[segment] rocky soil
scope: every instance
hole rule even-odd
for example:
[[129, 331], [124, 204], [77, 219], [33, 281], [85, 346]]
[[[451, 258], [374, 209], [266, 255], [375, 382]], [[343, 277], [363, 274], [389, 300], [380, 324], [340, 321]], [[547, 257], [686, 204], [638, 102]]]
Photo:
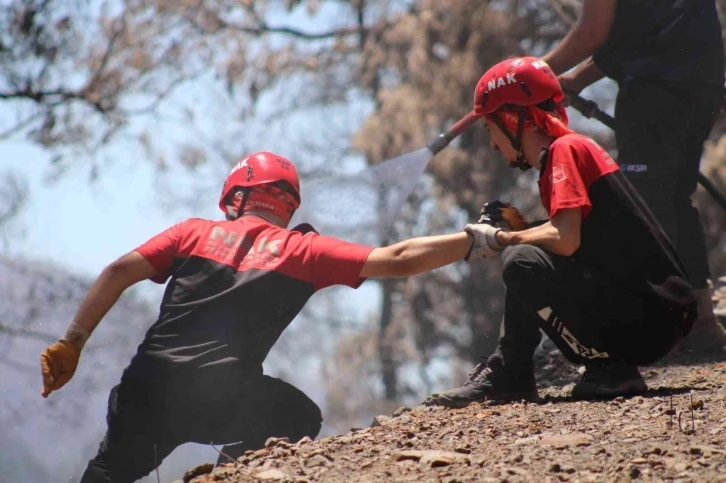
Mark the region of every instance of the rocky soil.
[[726, 353], [705, 358], [685, 353], [641, 370], [650, 388], [647, 395], [602, 402], [571, 401], [568, 396], [572, 384], [579, 376], [577, 367], [562, 362], [558, 352], [546, 346], [538, 355], [540, 401], [507, 404], [475, 403], [463, 409], [418, 406], [400, 408], [392, 416], [377, 416], [370, 427], [353, 429], [346, 434], [313, 441], [306, 439], [294, 444], [284, 440], [270, 439], [264, 449], [249, 452], [234, 462], [215, 468], [210, 464], [191, 469], [182, 481], [197, 483], [226, 482], [235, 483], [258, 482], [439, 482], [445, 483], [482, 482], [632, 481], [726, 482]]

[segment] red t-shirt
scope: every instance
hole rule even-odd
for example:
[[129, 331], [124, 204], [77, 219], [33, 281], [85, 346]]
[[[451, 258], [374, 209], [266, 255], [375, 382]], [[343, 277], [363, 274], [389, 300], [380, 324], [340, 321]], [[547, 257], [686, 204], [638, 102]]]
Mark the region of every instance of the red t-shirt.
[[364, 280], [359, 278], [360, 271], [373, 248], [344, 241], [312, 232], [304, 233], [299, 231], [283, 229], [260, 218], [248, 216], [234, 222], [199, 219], [189, 219], [166, 230], [152, 238], [135, 250], [145, 257], [156, 268], [158, 275], [151, 280], [157, 283], [165, 283], [172, 272], [175, 259], [196, 256], [242, 271], [253, 270], [272, 270], [300, 280], [312, 283], [316, 290], [338, 284], [358, 288]]
[[355, 288], [361, 285], [360, 271], [373, 248], [319, 235], [307, 224], [291, 230], [280, 228], [258, 217], [247, 216], [235, 221], [216, 221], [192, 218], [173, 226], [135, 249], [150, 262], [158, 272], [153, 281], [163, 283], [169, 280], [161, 305], [159, 319], [149, 330], [129, 369], [135, 376], [149, 378], [166, 375], [172, 369], [226, 365], [231, 366], [259, 366], [282, 332], [297, 315], [311, 296], [320, 289], [334, 285], [345, 285]]
[[618, 166], [609, 154], [600, 146], [591, 139], [585, 136], [577, 134], [569, 134], [556, 139], [550, 146], [546, 163], [539, 180], [539, 189], [542, 202], [548, 213], [551, 220], [560, 209], [576, 208], [581, 207], [583, 220], [589, 215], [592, 209], [592, 204], [588, 192], [590, 186], [604, 175], [620, 170]]
[[[673, 311], [683, 310], [688, 298], [687, 277], [676, 251], [648, 207], [607, 152], [590, 138], [577, 134], [569, 134], [555, 140], [550, 146], [539, 178], [540, 196], [551, 220], [559, 210], [579, 207], [583, 210], [580, 231], [580, 247], [570, 257], [588, 267], [588, 271], [600, 273], [601, 280], [607, 280], [638, 295], [656, 318]], [[631, 313], [635, 317], [636, 311], [634, 307]]]

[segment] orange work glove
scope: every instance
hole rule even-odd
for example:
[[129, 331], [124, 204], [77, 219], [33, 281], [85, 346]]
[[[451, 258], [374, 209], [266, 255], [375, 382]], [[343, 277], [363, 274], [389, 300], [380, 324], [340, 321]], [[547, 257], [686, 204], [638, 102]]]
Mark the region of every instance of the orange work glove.
[[76, 370], [78, 364], [81, 351], [64, 339], [60, 339], [59, 341], [45, 349], [41, 355], [41, 370], [43, 382], [43, 387], [41, 393], [45, 399], [53, 391], [58, 390], [66, 384], [73, 376]]

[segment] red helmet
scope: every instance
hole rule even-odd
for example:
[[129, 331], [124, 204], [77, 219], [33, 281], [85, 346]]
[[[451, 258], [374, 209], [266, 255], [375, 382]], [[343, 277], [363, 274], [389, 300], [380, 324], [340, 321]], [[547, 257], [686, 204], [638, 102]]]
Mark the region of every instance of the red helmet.
[[491, 114], [506, 104], [526, 107], [536, 105], [551, 99], [557, 104], [565, 98], [558, 80], [551, 68], [541, 59], [534, 57], [519, 57], [505, 60], [493, 66], [481, 77], [475, 89], [474, 106], [474, 112], [480, 116]]
[[229, 199], [230, 195], [234, 193], [236, 188], [247, 188], [262, 187], [262, 185], [272, 185], [292, 195], [292, 211], [298, 208], [301, 200], [299, 179], [295, 165], [289, 160], [279, 155], [269, 152], [257, 152], [242, 158], [232, 169], [225, 182], [219, 201], [219, 208], [227, 214], [227, 205], [231, 203]]

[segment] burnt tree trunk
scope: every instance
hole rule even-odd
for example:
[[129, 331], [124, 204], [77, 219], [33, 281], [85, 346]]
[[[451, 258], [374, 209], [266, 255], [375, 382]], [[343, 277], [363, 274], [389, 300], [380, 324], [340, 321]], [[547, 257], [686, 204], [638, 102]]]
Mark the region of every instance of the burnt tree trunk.
[[381, 283], [382, 295], [379, 324], [378, 345], [378, 354], [385, 399], [391, 401], [396, 400], [398, 396], [398, 392], [397, 369], [394, 355], [395, 345], [389, 330], [393, 320], [393, 294], [395, 281], [390, 279], [383, 279]]

